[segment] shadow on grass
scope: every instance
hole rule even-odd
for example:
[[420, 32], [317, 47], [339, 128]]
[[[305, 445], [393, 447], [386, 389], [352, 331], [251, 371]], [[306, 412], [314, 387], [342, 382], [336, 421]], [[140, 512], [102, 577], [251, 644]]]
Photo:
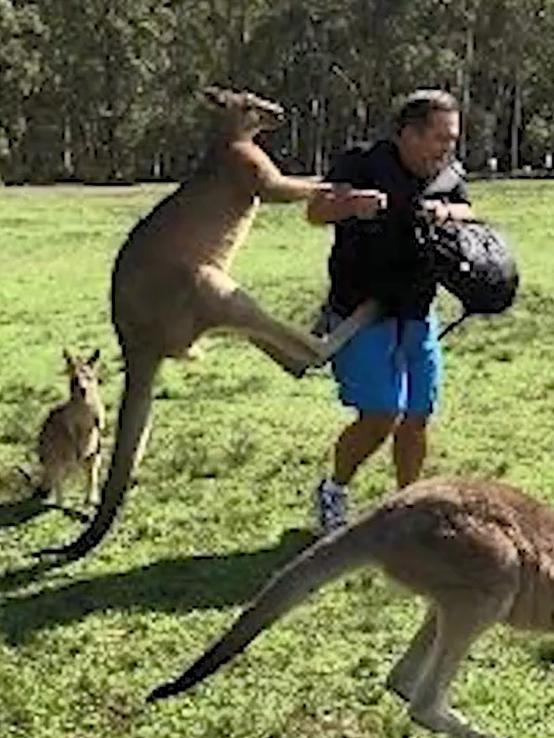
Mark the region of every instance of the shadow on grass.
[[14, 527], [29, 521], [49, 511], [50, 509], [44, 500], [37, 496], [34, 496], [0, 505], [0, 528], [5, 528]]
[[37, 494], [29, 497], [12, 502], [0, 505], [0, 528], [16, 527], [50, 511], [59, 511], [68, 517], [83, 523], [90, 522], [87, 515], [76, 510], [54, 503], [48, 501]]
[[14, 589], [18, 589], [28, 585], [42, 578], [46, 572], [59, 568], [63, 565], [63, 561], [55, 560], [49, 561], [41, 561], [28, 567], [22, 567], [5, 573], [0, 579], [0, 592], [7, 592]]
[[[129, 610], [159, 610], [167, 612], [187, 612], [198, 609], [221, 608], [247, 602], [274, 571], [313, 541], [313, 535], [307, 531], [294, 529], [284, 533], [276, 547], [250, 552], [243, 552], [220, 555], [165, 559], [137, 569], [76, 582], [58, 589], [12, 599], [5, 603], [0, 610], [0, 629], [12, 645], [18, 645], [36, 631], [77, 621], [91, 613], [114, 609]], [[5, 591], [13, 583], [24, 583], [38, 578], [49, 565], [39, 564], [26, 570], [7, 574], [0, 581], [0, 589]]]

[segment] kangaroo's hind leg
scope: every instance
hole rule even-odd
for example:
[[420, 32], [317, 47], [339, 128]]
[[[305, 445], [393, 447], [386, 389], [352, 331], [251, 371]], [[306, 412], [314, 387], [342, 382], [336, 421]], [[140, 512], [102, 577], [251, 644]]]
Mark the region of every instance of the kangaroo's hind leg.
[[254, 344], [286, 370], [296, 375], [300, 374], [309, 366], [320, 366], [346, 340], [351, 336], [358, 326], [358, 321], [365, 321], [365, 313], [361, 316], [352, 317], [345, 328], [341, 323], [336, 330], [340, 333], [321, 339], [306, 332], [300, 331], [274, 318], [267, 312], [226, 274], [215, 267], [204, 267], [198, 282], [198, 292], [202, 313], [210, 327], [228, 327], [244, 334]]
[[503, 618], [512, 599], [497, 593], [478, 590], [474, 592], [462, 592], [459, 596], [441, 604], [437, 609], [436, 632], [429, 656], [422, 665], [422, 671], [410, 699], [409, 713], [414, 721], [434, 732], [445, 733], [453, 738], [493, 738], [490, 734], [482, 732], [470, 726], [466, 720], [449, 707], [447, 700], [448, 689], [462, 660], [475, 640], [489, 627]]
[[89, 455], [84, 461], [87, 475], [87, 493], [85, 503], [89, 505], [96, 505], [100, 503], [99, 480], [99, 474], [101, 463], [100, 447], [98, 446], [97, 450]]
[[393, 667], [387, 679], [386, 687], [405, 700], [410, 701], [417, 686], [417, 681], [430, 654], [437, 632], [437, 618], [434, 608], [430, 608], [427, 612], [423, 623], [411, 641], [406, 652]]
[[211, 326], [234, 329], [249, 338], [273, 359], [286, 369], [295, 369], [299, 365], [317, 360], [319, 356], [318, 349], [319, 343], [318, 339], [288, 326], [272, 317], [245, 291], [239, 287], [234, 280], [222, 271], [214, 267], [204, 267], [201, 272], [198, 287], [198, 292], [201, 303], [200, 309]]
[[53, 461], [49, 459], [45, 459], [42, 461], [39, 479], [37, 487], [37, 495], [44, 499], [53, 498], [55, 503], [60, 506], [63, 504], [63, 491], [62, 487], [66, 471], [63, 462], [60, 460]]

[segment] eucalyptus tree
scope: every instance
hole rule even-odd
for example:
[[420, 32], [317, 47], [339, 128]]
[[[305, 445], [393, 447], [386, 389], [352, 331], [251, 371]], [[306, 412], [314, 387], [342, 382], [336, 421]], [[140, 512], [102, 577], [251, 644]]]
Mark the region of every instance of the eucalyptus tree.
[[17, 180], [24, 178], [25, 158], [22, 148], [32, 114], [29, 102], [40, 90], [45, 78], [45, 69], [44, 60], [39, 50], [39, 42], [46, 30], [34, 5], [30, 3], [16, 3], [11, 0], [0, 0], [0, 179]]

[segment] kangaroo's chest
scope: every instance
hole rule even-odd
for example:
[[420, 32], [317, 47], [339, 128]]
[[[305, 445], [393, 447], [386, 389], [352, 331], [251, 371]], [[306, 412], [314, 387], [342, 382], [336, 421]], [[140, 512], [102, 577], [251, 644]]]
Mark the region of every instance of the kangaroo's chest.
[[228, 272], [238, 251], [244, 244], [248, 236], [260, 205], [260, 200], [256, 195], [250, 205], [245, 211], [234, 217], [232, 213], [228, 219], [227, 228], [223, 228], [220, 237], [220, 248], [218, 252], [214, 252], [212, 256], [221, 268]]
[[185, 264], [191, 266], [209, 263], [227, 271], [230, 267], [237, 252], [246, 241], [260, 204], [260, 200], [255, 191], [254, 184], [246, 180], [226, 161], [210, 176], [200, 177], [181, 189], [150, 217], [144, 228], [139, 229], [134, 247], [129, 254], [135, 260], [138, 251], [154, 266]]
[[83, 407], [79, 409], [79, 412], [73, 413], [68, 422], [68, 429], [74, 445], [75, 454], [78, 460], [83, 460], [98, 452], [100, 444], [100, 430], [102, 422], [98, 412], [96, 408]]

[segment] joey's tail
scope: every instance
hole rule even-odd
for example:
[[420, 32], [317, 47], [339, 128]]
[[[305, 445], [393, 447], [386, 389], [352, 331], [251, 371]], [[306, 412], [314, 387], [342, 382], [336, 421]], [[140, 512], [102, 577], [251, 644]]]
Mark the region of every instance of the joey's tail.
[[371, 515], [353, 526], [327, 536], [307, 549], [275, 575], [227, 632], [218, 640], [195, 662], [176, 679], [159, 686], [149, 694], [146, 701], [151, 702], [168, 697], [189, 689], [237, 655], [262, 631], [319, 587], [349, 570], [373, 562], [379, 540], [372, 531], [375, 527]]
[[125, 384], [120, 404], [115, 443], [107, 479], [102, 489], [101, 502], [91, 523], [76, 540], [62, 547], [44, 549], [37, 555], [57, 555], [69, 561], [79, 559], [100, 543], [110, 528], [125, 497], [139, 443], [148, 421], [152, 397], [152, 389], [155, 376], [160, 363], [159, 358], [148, 358], [141, 356], [140, 360], [128, 358], [126, 363]]

